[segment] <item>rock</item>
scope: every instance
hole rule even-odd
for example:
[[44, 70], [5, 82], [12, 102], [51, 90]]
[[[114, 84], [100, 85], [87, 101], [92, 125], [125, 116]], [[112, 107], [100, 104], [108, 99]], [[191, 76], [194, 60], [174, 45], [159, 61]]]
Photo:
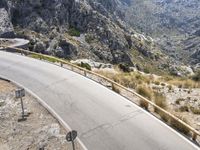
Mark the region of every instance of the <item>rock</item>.
[[46, 49], [46, 45], [42, 42], [38, 42], [34, 45], [34, 49], [32, 49], [36, 52], [44, 53], [44, 52]]
[[5, 100], [0, 100], [0, 107], [5, 105]]
[[69, 42], [64, 39], [62, 39], [61, 41], [60, 39], [59, 46], [62, 50], [63, 52], [63, 56], [60, 56], [66, 58], [71, 58], [75, 56], [77, 56], [78, 50], [76, 46], [77, 45], [72, 44], [74, 43]]
[[98, 69], [105, 68], [103, 69], [108, 68], [110, 69], [113, 68], [113, 65], [109, 64], [102, 63], [93, 61], [94, 60], [84, 59], [78, 59], [74, 61], [71, 61], [71, 63], [77, 64], [86, 63], [84, 64], [89, 64], [92, 68], [96, 68]]
[[48, 129], [48, 133], [50, 137], [58, 137], [60, 134], [60, 126], [57, 124], [51, 124], [50, 128]]
[[0, 15], [1, 13], [0, 20], [0, 37], [8, 38], [9, 37], [14, 37], [14, 31], [13, 26], [9, 17], [8, 13], [5, 8], [0, 8]]

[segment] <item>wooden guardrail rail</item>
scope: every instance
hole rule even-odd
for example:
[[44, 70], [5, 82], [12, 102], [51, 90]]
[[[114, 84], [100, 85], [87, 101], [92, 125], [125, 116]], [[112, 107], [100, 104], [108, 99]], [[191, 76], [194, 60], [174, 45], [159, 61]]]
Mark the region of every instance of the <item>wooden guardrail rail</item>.
[[6, 49], [14, 50], [20, 52], [21, 54], [28, 55], [29, 54], [34, 55], [39, 57], [37, 58], [44, 59], [50, 59], [60, 63], [60, 64], [62, 68], [63, 64], [69, 65], [72, 71], [75, 69], [75, 68], [84, 72], [84, 76], [88, 77], [87, 74], [90, 74], [102, 79], [106, 81], [112, 85], [112, 86], [116, 86], [136, 96], [147, 103], [155, 109], [156, 109], [161, 112], [168, 116], [170, 119], [171, 117], [171, 121], [176, 121], [186, 127], [192, 134], [192, 140], [196, 141], [198, 136], [200, 137], [200, 132], [199, 132], [195, 129], [186, 123], [185, 122], [174, 115], [160, 107], [151, 101], [135, 92], [127, 88], [112, 80], [108, 78], [94, 72], [88, 70], [66, 61], [52, 56], [42, 54], [34, 52], [19, 48], [15, 48], [7, 46], [2, 45], [1, 47], [5, 48]]

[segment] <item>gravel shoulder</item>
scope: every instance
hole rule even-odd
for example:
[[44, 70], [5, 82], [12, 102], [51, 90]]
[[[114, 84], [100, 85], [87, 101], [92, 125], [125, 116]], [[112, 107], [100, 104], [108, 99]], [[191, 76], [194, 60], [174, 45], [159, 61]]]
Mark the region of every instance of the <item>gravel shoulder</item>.
[[45, 149], [52, 150], [68, 150], [72, 149], [71, 147], [71, 143], [67, 143], [65, 139], [66, 132], [62, 126], [58, 122], [54, 117], [52, 117], [50, 113], [40, 105], [34, 97], [27, 93], [25, 98], [23, 98], [24, 103], [26, 110], [32, 114], [27, 118], [27, 120], [22, 122], [18, 122], [21, 112], [21, 105], [19, 100], [15, 99], [15, 90], [17, 87], [13, 84], [3, 80], [0, 80], [0, 150], [35, 150], [39, 149], [41, 150]]

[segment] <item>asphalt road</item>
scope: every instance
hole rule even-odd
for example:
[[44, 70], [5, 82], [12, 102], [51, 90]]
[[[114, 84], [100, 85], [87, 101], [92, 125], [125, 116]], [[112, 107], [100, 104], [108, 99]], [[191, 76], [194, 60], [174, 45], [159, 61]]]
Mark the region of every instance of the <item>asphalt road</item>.
[[29, 42], [29, 40], [22, 39], [18, 38], [8, 39], [10, 38], [0, 38], [0, 41], [5, 40], [12, 42], [13, 43], [8, 46], [13, 47], [20, 47], [28, 44]]
[[123, 97], [117, 94], [93, 81], [73, 72], [48, 63], [14, 54], [0, 51], [0, 75], [17, 82], [30, 90], [43, 100], [73, 129], [77, 130], [80, 139], [89, 150], [197, 150], [198, 148], [179, 134], [151, 115], [144, 111], [140, 108]]

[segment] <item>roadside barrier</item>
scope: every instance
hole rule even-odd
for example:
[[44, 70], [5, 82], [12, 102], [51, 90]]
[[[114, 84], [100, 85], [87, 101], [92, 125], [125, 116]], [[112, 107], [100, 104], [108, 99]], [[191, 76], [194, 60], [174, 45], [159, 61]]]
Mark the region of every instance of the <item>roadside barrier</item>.
[[[30, 56], [30, 57], [42, 60], [45, 60], [49, 62], [55, 63], [60, 65], [60, 67], [63, 67], [72, 71], [78, 73], [99, 83], [103, 85], [103, 83], [102, 82], [91, 77], [90, 75], [92, 75], [110, 84], [110, 87], [117, 87], [135, 96], [146, 103], [148, 103], [148, 106], [151, 106], [154, 110], [156, 109], [158, 113], [159, 112], [165, 115], [170, 118], [170, 122], [175, 122], [179, 123], [190, 131], [190, 134], [193, 141], [196, 141], [198, 136], [199, 138], [200, 136], [200, 132], [199, 132], [195, 129], [186, 123], [182, 120], [177, 117], [164, 109], [160, 107], [151, 101], [135, 92], [129, 89], [110, 79], [94, 72], [90, 71], [86, 69], [71, 63], [65, 60], [51, 56], [34, 52], [19, 48], [15, 48], [7, 46], [2, 45], [1, 47], [5, 48], [4, 49], [4, 50], [12, 52], [17, 52], [21, 54], [22, 55]], [[130, 98], [123, 95], [123, 96], [127, 98], [131, 101], [135, 103], [137, 103], [132, 99], [130, 99]], [[152, 113], [153, 113], [153, 111], [149, 111]]]

